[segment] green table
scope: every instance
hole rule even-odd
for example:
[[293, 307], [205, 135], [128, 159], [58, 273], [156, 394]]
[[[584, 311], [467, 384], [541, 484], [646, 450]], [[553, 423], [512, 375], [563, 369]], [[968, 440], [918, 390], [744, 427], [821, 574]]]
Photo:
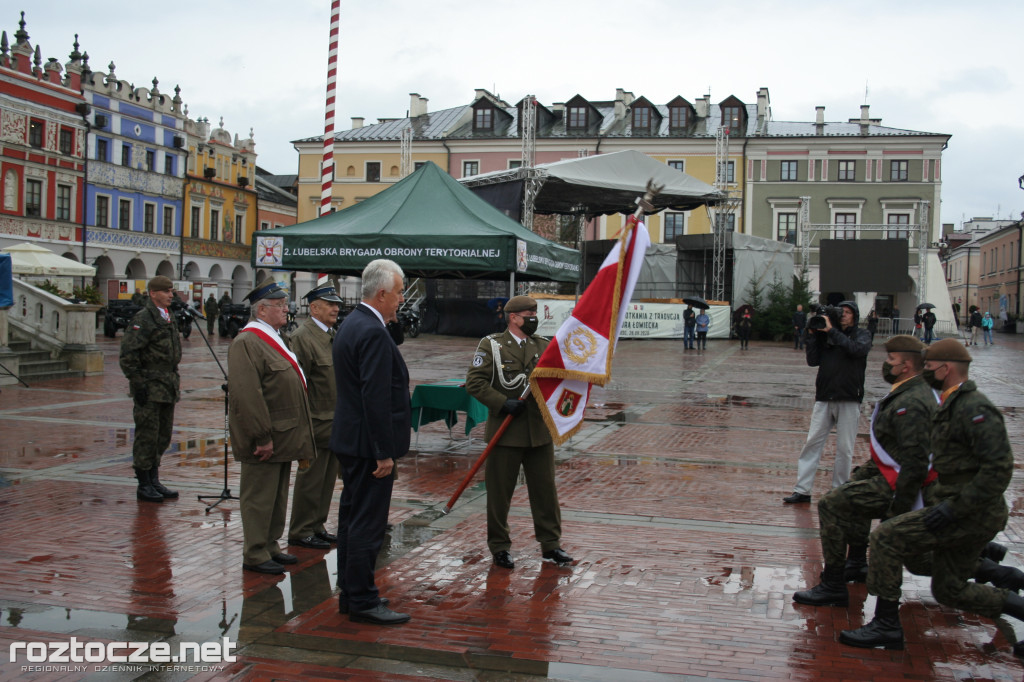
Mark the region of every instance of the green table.
[[467, 437], [476, 425], [486, 420], [488, 416], [488, 409], [465, 391], [464, 380], [455, 379], [437, 383], [419, 385], [415, 387], [411, 400], [413, 430], [418, 432], [420, 426], [434, 421], [444, 420], [450, 431], [458, 422], [457, 411], [466, 413], [465, 426], [465, 433]]

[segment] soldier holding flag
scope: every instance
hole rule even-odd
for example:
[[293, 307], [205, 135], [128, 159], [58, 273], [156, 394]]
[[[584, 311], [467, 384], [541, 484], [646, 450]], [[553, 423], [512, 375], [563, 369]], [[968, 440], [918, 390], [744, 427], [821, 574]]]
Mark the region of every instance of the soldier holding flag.
[[485, 436], [490, 441], [508, 414], [514, 418], [486, 461], [487, 517], [488, 546], [498, 567], [514, 569], [514, 562], [510, 553], [511, 543], [508, 515], [520, 468], [525, 474], [536, 538], [540, 542], [543, 559], [562, 564], [574, 560], [560, 547], [561, 517], [554, 477], [554, 450], [552, 438], [536, 401], [531, 397], [521, 400], [530, 374], [548, 344], [548, 339], [537, 335], [537, 302], [529, 296], [514, 296], [503, 308], [509, 325], [504, 332], [492, 334], [482, 339], [474, 355], [466, 380], [466, 391], [490, 409]]

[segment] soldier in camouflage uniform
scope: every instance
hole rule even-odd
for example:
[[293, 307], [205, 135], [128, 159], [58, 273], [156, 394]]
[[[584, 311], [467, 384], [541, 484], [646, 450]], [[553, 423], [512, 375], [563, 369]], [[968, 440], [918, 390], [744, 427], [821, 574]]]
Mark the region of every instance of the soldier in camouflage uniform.
[[882, 370], [884, 379], [893, 386], [891, 391], [879, 401], [871, 421], [872, 459], [855, 471], [851, 481], [830, 491], [819, 502], [820, 537], [825, 565], [820, 584], [811, 589], [795, 593], [793, 599], [798, 603], [817, 606], [846, 606], [848, 602], [847, 580], [863, 581], [862, 572], [867, 569], [866, 552], [871, 520], [890, 518], [910, 511], [918, 501], [929, 467], [931, 417], [937, 408], [936, 394], [921, 376], [923, 343], [908, 334], [891, 337], [885, 344], [887, 355]]
[[[1013, 473], [1013, 456], [1001, 413], [967, 377], [971, 357], [964, 346], [952, 338], [933, 343], [924, 354], [924, 380], [941, 393], [941, 404], [932, 421], [933, 468], [939, 479], [925, 491], [926, 507], [885, 521], [870, 536], [871, 558], [867, 581], [868, 592], [878, 597], [874, 620], [861, 628], [840, 633], [840, 641], [854, 647], [903, 649], [903, 635], [898, 615], [903, 565], [918, 556], [931, 552], [932, 593], [939, 603], [988, 617], [1007, 614], [1024, 621], [1024, 598], [1008, 590], [968, 582], [974, 571], [977, 558], [992, 538], [1006, 525], [1008, 510], [1003, 496]], [[1014, 654], [1024, 655], [1024, 641], [1014, 645]]]
[[561, 525], [560, 511], [554, 477], [554, 451], [552, 438], [534, 398], [519, 399], [527, 385], [528, 377], [548, 343], [548, 339], [535, 335], [537, 327], [537, 302], [528, 296], [516, 296], [509, 300], [504, 309], [508, 323], [506, 331], [487, 336], [479, 343], [466, 379], [466, 391], [490, 409], [485, 435], [489, 441], [508, 415], [514, 416], [508, 428], [486, 461], [487, 517], [488, 545], [497, 566], [510, 569], [515, 567], [510, 553], [511, 543], [508, 516], [520, 469], [524, 470], [536, 537], [545, 560], [563, 564], [574, 560], [560, 547]]
[[134, 405], [135, 437], [133, 445], [133, 465], [138, 482], [137, 499], [152, 502], [161, 502], [166, 498], [178, 498], [178, 493], [165, 487], [159, 480], [159, 468], [162, 454], [170, 444], [175, 404], [180, 398], [178, 366], [181, 358], [180, 340], [174, 317], [168, 309], [174, 294], [171, 280], [164, 276], [156, 276], [148, 284], [149, 295], [144, 308], [135, 315], [125, 331], [120, 348], [120, 366], [129, 383]]

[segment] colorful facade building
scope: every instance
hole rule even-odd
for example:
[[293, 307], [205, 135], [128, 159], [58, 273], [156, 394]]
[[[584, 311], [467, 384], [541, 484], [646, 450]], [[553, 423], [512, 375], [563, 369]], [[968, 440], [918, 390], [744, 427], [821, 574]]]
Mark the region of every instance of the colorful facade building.
[[996, 328], [1003, 328], [1001, 322], [1006, 322], [1011, 316], [1018, 321], [1021, 315], [1022, 275], [1021, 263], [1022, 251], [1022, 233], [1024, 233], [1024, 221], [1018, 221], [993, 230], [977, 240], [980, 259], [980, 267], [978, 271], [978, 305], [982, 312], [989, 312], [999, 321]]
[[86, 102], [81, 92], [82, 64], [73, 58], [64, 69], [56, 59], [42, 60], [40, 48], [31, 46], [23, 13], [11, 46], [5, 30], [0, 39], [0, 199], [0, 248], [24, 242], [36, 242], [60, 255], [82, 262], [83, 198], [85, 194]]

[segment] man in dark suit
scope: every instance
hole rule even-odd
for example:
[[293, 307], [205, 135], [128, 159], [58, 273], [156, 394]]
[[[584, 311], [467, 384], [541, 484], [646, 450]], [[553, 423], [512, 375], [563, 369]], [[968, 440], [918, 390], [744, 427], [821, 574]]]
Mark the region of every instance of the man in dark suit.
[[368, 264], [362, 274], [362, 301], [344, 320], [335, 339], [333, 354], [337, 391], [337, 400], [329, 448], [339, 459], [344, 484], [339, 507], [338, 557], [339, 611], [348, 614], [351, 621], [387, 625], [407, 622], [411, 616], [388, 609], [387, 599], [381, 599], [374, 581], [374, 566], [384, 538], [394, 478], [395, 461], [409, 451], [411, 422], [408, 369], [385, 324], [395, 319], [398, 308], [403, 301], [403, 271], [394, 261], [379, 259]]

